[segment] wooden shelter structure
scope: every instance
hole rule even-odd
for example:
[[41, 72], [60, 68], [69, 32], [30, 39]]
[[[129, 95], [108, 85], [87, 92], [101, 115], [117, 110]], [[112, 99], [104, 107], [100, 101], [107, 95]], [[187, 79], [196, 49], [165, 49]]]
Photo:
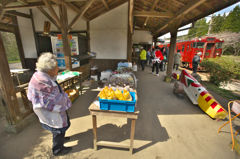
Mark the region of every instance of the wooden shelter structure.
[[[136, 35], [138, 31], [146, 32], [156, 44], [157, 38], [162, 35], [169, 32], [171, 33], [171, 38], [169, 60], [169, 66], [173, 65], [173, 57], [175, 49], [176, 40], [178, 29], [187, 24], [192, 23], [206, 16], [240, 1], [238, 0], [2, 0], [0, 6], [0, 31], [4, 31], [11, 32], [15, 34], [21, 60], [23, 68], [34, 68], [37, 58], [43, 50], [42, 49], [41, 39], [37, 36], [44, 33], [37, 28], [44, 23], [43, 16], [50, 22], [55, 29], [50, 30], [49, 34], [62, 34], [64, 57], [67, 70], [72, 70], [70, 45], [68, 37], [69, 34], [74, 34], [80, 37], [82, 33], [86, 35], [81, 42], [87, 47], [84, 51], [99, 51], [98, 58], [92, 61], [92, 65], [96, 64], [103, 69], [112, 65], [116, 65], [120, 61], [132, 61], [132, 51], [133, 39]], [[20, 111], [10, 73], [6, 55], [2, 39], [0, 35], [0, 104], [4, 109], [6, 113], [6, 119], [9, 125], [17, 125], [24, 121], [24, 117]], [[31, 41], [24, 42], [25, 35], [23, 35], [23, 29], [19, 28], [19, 23], [24, 24], [29, 23], [23, 19], [27, 19], [31, 21], [31, 30], [27, 31], [33, 35]], [[167, 72], [166, 81], [171, 80], [172, 71], [172, 67], [168, 67]], [[36, 51], [33, 50], [29, 51], [28, 47], [32, 47], [28, 43], [33, 42]], [[121, 37], [119, 41], [115, 42], [116, 36]], [[105, 21], [108, 17], [112, 21]], [[119, 54], [111, 53], [119, 51]], [[117, 54], [118, 58], [114, 59]], [[85, 55], [78, 58], [83, 58]], [[83, 28], [81, 24], [85, 25]]]

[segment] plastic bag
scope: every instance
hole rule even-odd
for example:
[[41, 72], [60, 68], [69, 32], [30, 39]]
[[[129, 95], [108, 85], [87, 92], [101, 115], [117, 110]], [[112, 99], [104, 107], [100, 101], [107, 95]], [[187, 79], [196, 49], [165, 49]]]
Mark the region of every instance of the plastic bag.
[[122, 92], [118, 89], [116, 89], [115, 93], [116, 97], [120, 100], [124, 100], [124, 98]]
[[125, 89], [123, 92], [124, 100], [127, 101], [132, 101], [132, 98], [129, 92]]

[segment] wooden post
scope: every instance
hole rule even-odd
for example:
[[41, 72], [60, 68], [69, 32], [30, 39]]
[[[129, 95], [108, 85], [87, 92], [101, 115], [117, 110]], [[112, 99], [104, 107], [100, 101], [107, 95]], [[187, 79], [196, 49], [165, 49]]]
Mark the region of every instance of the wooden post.
[[176, 30], [172, 30], [170, 31], [171, 35], [171, 38], [169, 52], [168, 64], [167, 71], [167, 75], [165, 80], [166, 82], [170, 82], [171, 80], [172, 73], [174, 61], [174, 57], [176, 45], [177, 33], [177, 29], [179, 28], [174, 29]]
[[94, 149], [96, 152], [97, 148], [97, 126], [96, 115], [92, 115], [93, 125], [93, 141]]
[[87, 31], [88, 45], [88, 52], [91, 52], [90, 41], [90, 23], [91, 22], [87, 21]]
[[[129, 24], [131, 23], [128, 23], [128, 30], [127, 45], [127, 60], [128, 62], [132, 62], [132, 30], [131, 32], [132, 28], [131, 27], [133, 26]], [[131, 2], [131, 0], [128, 2], [128, 16], [129, 22], [130, 20], [132, 24], [131, 18], [132, 19], [131, 15], [133, 14], [131, 14], [133, 10], [132, 8], [131, 10], [132, 6], [130, 6], [134, 4], [129, 2]]]
[[68, 31], [68, 24], [67, 9], [65, 5], [60, 5], [59, 9], [61, 13], [60, 12], [61, 17], [60, 15], [60, 21], [61, 21], [63, 25], [62, 28], [63, 26], [62, 33], [62, 39], [63, 43], [64, 57], [65, 61], [66, 69], [70, 71], [72, 70], [71, 54], [70, 45], [70, 41]]
[[130, 25], [128, 25], [128, 31], [127, 46], [127, 60], [128, 62], [132, 62], [132, 34], [130, 30]]
[[15, 36], [18, 48], [19, 54], [21, 61], [22, 67], [25, 68], [26, 68], [25, 57], [22, 43], [21, 38], [21, 37], [18, 25], [17, 17], [15, 16], [11, 16], [13, 25], [14, 31]]
[[64, 57], [65, 61], [66, 69], [70, 71], [72, 70], [71, 54], [70, 46], [69, 35], [68, 36], [67, 32], [62, 32], [62, 39], [63, 43]]
[[2, 39], [1, 32], [0, 35], [0, 79], [0, 105], [3, 109], [4, 110], [6, 119], [9, 125], [15, 125], [21, 121], [23, 120], [19, 105], [16, 95], [13, 82], [11, 76], [10, 69], [8, 64], [7, 57]]
[[166, 82], [170, 82], [171, 80], [173, 67], [174, 61], [174, 57], [176, 45], [177, 35], [178, 29], [180, 26], [185, 15], [186, 14], [182, 14], [179, 18], [174, 21], [169, 23], [168, 25], [170, 30], [171, 38], [169, 52], [168, 64], [167, 71], [167, 75], [165, 79]]
[[154, 50], [157, 42], [157, 38], [154, 38], [153, 42], [154, 40]]
[[135, 57], [135, 47], [133, 45], [133, 57]]
[[130, 148], [129, 151], [131, 155], [133, 152], [133, 147], [134, 137], [135, 129], [135, 125], [136, 119], [132, 119], [131, 128], [130, 142]]

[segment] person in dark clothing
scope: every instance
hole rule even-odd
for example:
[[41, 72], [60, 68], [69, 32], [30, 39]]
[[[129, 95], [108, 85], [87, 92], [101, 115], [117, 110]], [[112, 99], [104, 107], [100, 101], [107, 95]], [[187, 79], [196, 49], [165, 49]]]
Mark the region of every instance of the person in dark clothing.
[[193, 73], [197, 73], [198, 64], [200, 63], [200, 57], [202, 54], [202, 52], [198, 52], [197, 55], [194, 56], [192, 62], [193, 69]]
[[180, 65], [181, 59], [181, 55], [180, 50], [177, 50], [177, 53], [174, 54], [174, 63], [173, 68], [174, 70], [176, 65], [176, 70], [178, 70], [178, 66]]
[[[163, 66], [164, 60], [162, 60], [159, 65], [160, 71], [163, 71]], [[163, 56], [164, 56], [165, 48], [166, 47], [162, 47], [160, 50]]]
[[169, 48], [167, 46], [165, 50], [163, 57], [164, 55], [164, 59], [163, 62], [164, 60], [163, 67], [163, 71], [165, 71], [166, 64], [168, 61], [169, 52]]
[[147, 54], [146, 50], [143, 49], [145, 48], [141, 47], [141, 51], [140, 56], [142, 71], [144, 71], [145, 67], [145, 62], [147, 58]]
[[152, 56], [153, 56], [152, 62], [153, 62], [152, 72], [151, 72], [153, 75], [154, 71], [155, 66], [156, 68], [156, 75], [159, 76], [158, 72], [159, 70], [159, 65], [163, 59], [163, 55], [162, 55], [161, 51], [160, 51], [158, 46], [155, 46], [155, 50]]

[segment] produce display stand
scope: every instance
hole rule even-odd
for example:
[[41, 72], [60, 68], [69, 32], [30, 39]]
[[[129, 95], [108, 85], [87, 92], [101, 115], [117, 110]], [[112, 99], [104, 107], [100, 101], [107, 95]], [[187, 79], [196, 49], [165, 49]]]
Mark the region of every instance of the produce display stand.
[[65, 90], [64, 85], [66, 85], [67, 83], [68, 89], [70, 89], [70, 86], [75, 87], [76, 85], [74, 82], [74, 78], [78, 77], [79, 79], [78, 80], [80, 84], [80, 91], [82, 95], [82, 83], [81, 78], [82, 72], [79, 72], [79, 76], [68, 77], [68, 78], [62, 80], [58, 80], [56, 81], [60, 84], [58, 85], [63, 85], [63, 89]]
[[[92, 114], [93, 128], [93, 140], [94, 150], [97, 150], [97, 146], [104, 146], [111, 147], [124, 148], [129, 149], [130, 154], [134, 153], [133, 152], [133, 145], [135, 129], [135, 124], [136, 120], [138, 117], [139, 111], [137, 107], [137, 100], [138, 100], [136, 91], [135, 90], [136, 96], [136, 101], [135, 110], [133, 113], [120, 111], [102, 110], [101, 110], [99, 106], [98, 106], [94, 103], [91, 104], [88, 109], [89, 109], [91, 116]], [[131, 126], [130, 140], [130, 144], [123, 144], [114, 142], [104, 141], [97, 141], [97, 124], [96, 119], [97, 121], [97, 116], [109, 116], [114, 117], [127, 118], [132, 119]], [[94, 101], [98, 101], [99, 97], [97, 96]]]

